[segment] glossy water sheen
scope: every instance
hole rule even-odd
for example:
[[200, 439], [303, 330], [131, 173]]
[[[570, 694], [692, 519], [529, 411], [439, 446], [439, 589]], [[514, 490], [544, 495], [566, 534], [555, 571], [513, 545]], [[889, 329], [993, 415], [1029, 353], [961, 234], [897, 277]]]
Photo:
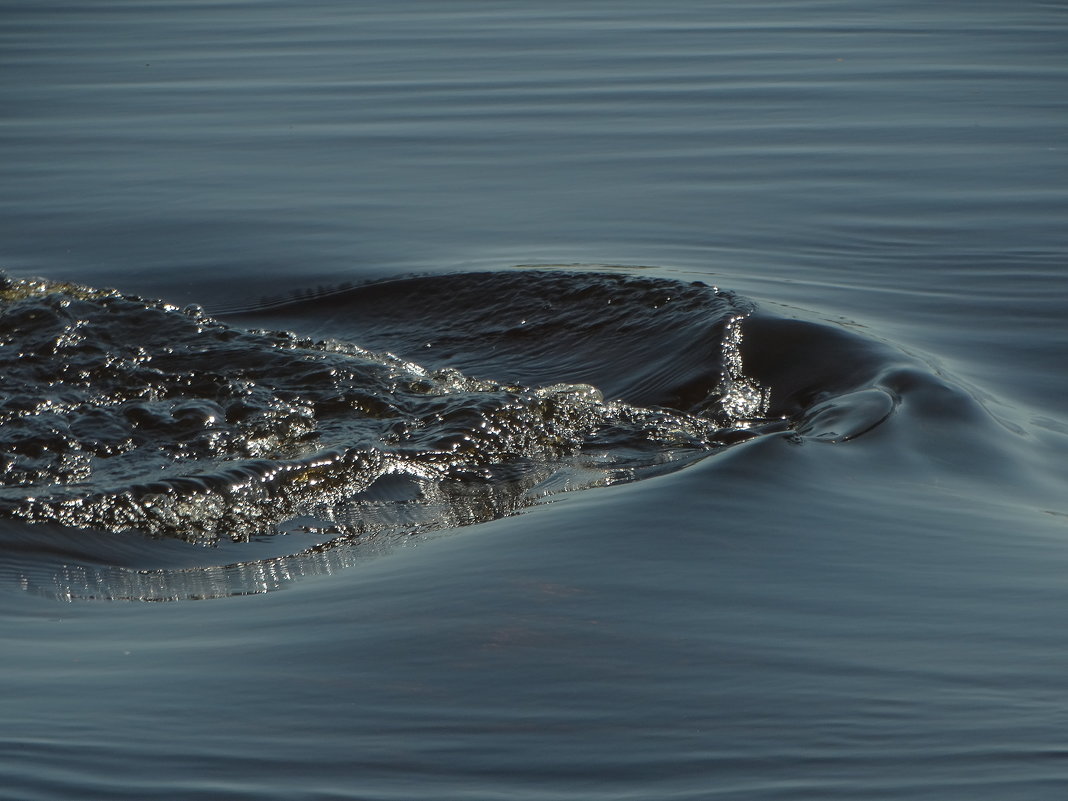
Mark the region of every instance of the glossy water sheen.
[[1068, 714], [1068, 475], [1068, 322], [1065, 14], [1061, 3], [216, 3], [5, 3], [0, 34], [0, 268], [8, 274], [0, 300], [0, 687], [0, 799], [450, 799], [1063, 799], [1068, 779], [1063, 733]]

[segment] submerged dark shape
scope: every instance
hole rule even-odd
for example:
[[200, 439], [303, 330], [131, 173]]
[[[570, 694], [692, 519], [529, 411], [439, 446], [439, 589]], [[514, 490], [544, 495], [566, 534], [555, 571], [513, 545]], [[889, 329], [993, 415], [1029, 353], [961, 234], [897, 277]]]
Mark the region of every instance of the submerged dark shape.
[[[898, 368], [888, 349], [839, 329], [757, 314], [752, 303], [713, 287], [621, 273], [517, 270], [392, 280], [213, 318], [201, 311], [74, 285], [4, 278], [0, 291], [0, 514], [70, 542], [55, 532], [77, 530], [99, 544], [122, 533], [133, 548], [96, 547], [103, 566], [86, 567], [84, 558], [65, 559], [53, 593], [65, 596], [163, 598], [200, 597], [270, 589], [293, 575], [337, 569], [354, 559], [353, 544], [454, 527], [507, 515], [555, 493], [662, 474], [753, 437], [786, 430], [817, 440], [845, 442], [888, 418], [897, 402], [892, 383], [879, 379]], [[11, 536], [14, 550], [32, 548], [22, 533]], [[206, 550], [161, 545], [164, 541], [214, 546]], [[280, 327], [313, 332], [314, 338], [287, 332]]]

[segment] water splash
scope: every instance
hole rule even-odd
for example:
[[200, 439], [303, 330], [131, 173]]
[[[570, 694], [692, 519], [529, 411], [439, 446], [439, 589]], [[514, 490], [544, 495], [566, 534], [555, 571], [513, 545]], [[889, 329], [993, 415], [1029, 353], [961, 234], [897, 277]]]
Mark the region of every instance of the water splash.
[[[502, 300], [486, 276], [457, 277], [452, 313], [433, 318], [435, 341], [462, 355], [492, 348], [491, 364], [534, 353], [525, 370], [546, 375], [559, 363], [564, 381], [542, 384], [478, 378], [450, 364], [426, 365], [335, 336], [316, 340], [286, 331], [239, 327], [211, 317], [198, 307], [186, 308], [71, 284], [4, 278], [0, 284], [0, 368], [5, 376], [0, 403], [0, 515], [20, 521], [188, 542], [215, 549], [210, 565], [195, 557], [188, 568], [65, 565], [53, 575], [54, 596], [160, 598], [229, 594], [276, 586], [265, 576], [334, 569], [349, 562], [357, 542], [419, 535], [510, 514], [558, 492], [627, 481], [679, 467], [751, 435], [766, 419], [768, 390], [744, 373], [740, 349], [746, 304], [712, 287], [621, 276], [526, 274], [521, 277], [524, 293]], [[680, 324], [680, 336], [715, 341], [713, 352], [697, 362], [665, 366], [671, 353], [641, 350], [658, 325]], [[638, 378], [618, 394], [658, 402], [641, 404], [571, 379], [584, 371], [576, 357], [585, 347], [601, 357], [587, 372], [593, 378], [627, 358]], [[251, 545], [284, 537], [302, 539], [311, 545], [265, 557], [257, 550], [244, 559], [225, 543]], [[400, 293], [391, 326], [428, 339], [411, 321], [419, 302]], [[402, 498], [381, 495], [391, 481], [407, 488]], [[616, 348], [596, 350], [608, 337]]]

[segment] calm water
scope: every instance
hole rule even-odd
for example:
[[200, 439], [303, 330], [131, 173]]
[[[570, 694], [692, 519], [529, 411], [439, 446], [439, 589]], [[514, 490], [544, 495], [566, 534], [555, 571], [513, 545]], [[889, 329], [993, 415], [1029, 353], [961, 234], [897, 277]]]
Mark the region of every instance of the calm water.
[[4, 2], [0, 18], [0, 242], [0, 581], [0, 797], [14, 799], [1007, 799], [1062, 799], [1068, 791], [1068, 317], [1068, 9], [1060, 2], [865, 3], [217, 3]]

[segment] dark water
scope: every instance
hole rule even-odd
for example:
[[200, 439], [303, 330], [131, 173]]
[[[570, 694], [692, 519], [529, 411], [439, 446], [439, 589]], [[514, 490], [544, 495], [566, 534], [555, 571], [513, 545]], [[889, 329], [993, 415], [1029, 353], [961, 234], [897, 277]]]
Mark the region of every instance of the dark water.
[[1068, 791], [1068, 498], [1066, 23], [1063, 3], [311, 3], [11, 3], [0, 18], [0, 576], [1, 798], [619, 799], [1062, 799]]

